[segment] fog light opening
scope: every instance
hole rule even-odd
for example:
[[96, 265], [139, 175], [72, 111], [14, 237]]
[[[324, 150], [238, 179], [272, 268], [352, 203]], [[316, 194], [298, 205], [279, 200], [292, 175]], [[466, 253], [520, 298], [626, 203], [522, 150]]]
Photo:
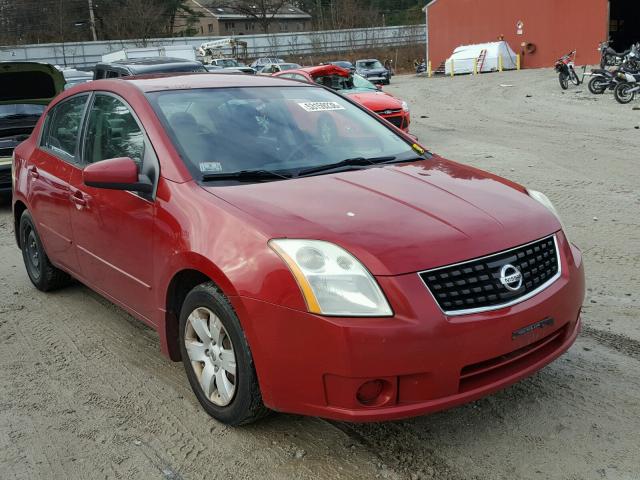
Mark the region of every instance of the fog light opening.
[[378, 405], [385, 402], [387, 399], [386, 390], [387, 382], [383, 380], [377, 379], [375, 380], [371, 380], [364, 383], [359, 387], [356, 393], [356, 397], [359, 403], [365, 406], [371, 406]]

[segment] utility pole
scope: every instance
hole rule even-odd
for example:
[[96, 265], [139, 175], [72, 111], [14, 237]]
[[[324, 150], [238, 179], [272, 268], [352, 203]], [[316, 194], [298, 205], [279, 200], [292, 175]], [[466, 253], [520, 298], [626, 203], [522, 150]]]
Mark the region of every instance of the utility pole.
[[90, 25], [92, 36], [93, 41], [97, 41], [97, 37], [95, 25], [95, 18], [93, 4], [92, 0], [88, 0], [89, 12], [90, 21]]

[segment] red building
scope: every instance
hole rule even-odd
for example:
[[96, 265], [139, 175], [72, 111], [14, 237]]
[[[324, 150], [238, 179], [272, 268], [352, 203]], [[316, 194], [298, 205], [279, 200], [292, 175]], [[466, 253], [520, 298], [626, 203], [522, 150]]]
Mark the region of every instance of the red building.
[[572, 50], [577, 49], [577, 64], [598, 64], [600, 55], [597, 49], [599, 43], [608, 38], [613, 41], [612, 46], [619, 51], [626, 49], [634, 42], [640, 41], [640, 0], [431, 0], [425, 8], [428, 31], [428, 54], [434, 68], [447, 58], [457, 46], [470, 44], [483, 43], [504, 39], [521, 56], [523, 68], [551, 67], [558, 58]]

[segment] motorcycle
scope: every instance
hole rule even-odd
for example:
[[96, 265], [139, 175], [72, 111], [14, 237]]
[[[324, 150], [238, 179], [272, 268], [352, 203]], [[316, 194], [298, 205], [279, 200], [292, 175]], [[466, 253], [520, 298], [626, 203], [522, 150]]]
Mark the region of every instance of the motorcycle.
[[631, 49], [627, 50], [623, 52], [617, 52], [612, 48], [610, 46], [610, 41], [606, 41], [601, 43], [598, 49], [601, 53], [601, 59], [600, 66], [602, 70], [609, 66], [618, 66], [622, 65], [626, 56], [630, 53]]
[[640, 43], [632, 46], [628, 53], [624, 58], [623, 62], [619, 68], [613, 70], [601, 69], [593, 69], [591, 74], [592, 78], [588, 85], [590, 92], [597, 95], [602, 94], [608, 90], [614, 90], [621, 81], [621, 77], [617, 73], [624, 72], [634, 73], [640, 71]]
[[426, 62], [423, 61], [416, 66], [416, 74], [419, 75], [425, 73], [427, 70], [427, 66]]
[[558, 60], [555, 65], [555, 69], [559, 74], [559, 79], [560, 85], [563, 90], [567, 90], [569, 86], [569, 80], [577, 86], [581, 84], [581, 81], [575, 71], [575, 65], [576, 49]]
[[634, 100], [636, 95], [640, 90], [640, 73], [631, 73], [622, 71], [617, 74], [620, 81], [616, 87], [615, 86], [614, 94], [617, 101], [622, 104], [627, 104]]

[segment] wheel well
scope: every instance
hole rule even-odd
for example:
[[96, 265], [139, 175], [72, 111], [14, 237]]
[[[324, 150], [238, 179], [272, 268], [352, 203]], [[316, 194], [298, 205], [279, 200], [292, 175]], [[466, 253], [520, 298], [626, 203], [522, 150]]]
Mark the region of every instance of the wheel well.
[[172, 279], [169, 285], [166, 298], [167, 303], [166, 308], [167, 313], [165, 327], [166, 339], [170, 358], [175, 361], [181, 360], [179, 344], [179, 319], [181, 307], [187, 295], [192, 289], [201, 284], [212, 281], [208, 276], [196, 270], [184, 270], [177, 273]]
[[14, 205], [14, 232], [16, 240], [17, 245], [21, 248], [20, 239], [20, 235], [19, 230], [20, 224], [20, 220], [23, 213], [27, 208], [25, 204], [20, 201], [16, 201]]

